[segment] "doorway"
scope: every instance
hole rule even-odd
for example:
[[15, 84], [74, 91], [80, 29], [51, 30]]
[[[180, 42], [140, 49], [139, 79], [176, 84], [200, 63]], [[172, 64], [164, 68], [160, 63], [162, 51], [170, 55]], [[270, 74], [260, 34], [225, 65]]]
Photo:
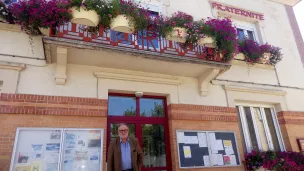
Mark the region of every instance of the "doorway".
[[168, 122], [167, 110], [166, 97], [150, 96], [136, 97], [135, 95], [110, 93], [108, 101], [108, 121], [107, 125], [108, 129], [107, 136], [107, 145], [109, 145], [110, 141], [118, 136], [118, 126], [120, 123], [124, 123], [128, 125], [129, 129], [129, 136], [132, 136], [138, 139], [140, 145], [144, 153], [143, 164], [142, 171], [171, 171], [171, 155], [170, 150]]

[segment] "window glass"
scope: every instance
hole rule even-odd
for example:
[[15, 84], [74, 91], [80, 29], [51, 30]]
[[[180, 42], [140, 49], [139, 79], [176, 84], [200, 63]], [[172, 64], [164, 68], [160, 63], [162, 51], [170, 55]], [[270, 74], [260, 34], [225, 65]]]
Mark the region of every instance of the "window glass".
[[[241, 122], [241, 119], [239, 119], [239, 126], [241, 129], [240, 128], [241, 134], [241, 135], [245, 135], [243, 129], [244, 129]], [[244, 151], [247, 151], [245, 145], [246, 145], [245, 141], [245, 137], [242, 137], [242, 142], [244, 146], [242, 147], [244, 147]], [[237, 106], [237, 112], [238, 118], [242, 117], [240, 115], [240, 110], [239, 112], [240, 108], [240, 107]]]
[[244, 107], [245, 115], [247, 122], [247, 124], [249, 132], [250, 137], [249, 137], [251, 142], [252, 148], [252, 150], [256, 150], [260, 149], [258, 147], [257, 139], [256, 136], [253, 122], [250, 109], [249, 107]]
[[113, 96], [109, 96], [108, 113], [108, 115], [113, 116], [136, 116], [136, 98], [134, 97], [129, 97]]
[[254, 113], [256, 122], [260, 141], [261, 141], [262, 149], [265, 151], [269, 150], [269, 147], [268, 146], [266, 134], [263, 122], [262, 115], [259, 108], [253, 108]]
[[[111, 132], [110, 136], [111, 140], [113, 140], [118, 137], [118, 128], [119, 124], [115, 123], [111, 123]], [[125, 124], [128, 126], [129, 130], [129, 136], [131, 137], [135, 137], [135, 124]]]
[[253, 31], [251, 31], [247, 30], [248, 39], [253, 40], [255, 40], [254, 37]]
[[148, 168], [153, 167], [162, 167], [166, 166], [166, 154], [165, 147], [164, 126], [159, 124], [146, 124], [142, 125], [143, 148], [144, 156], [143, 163], [144, 167]]
[[59, 156], [61, 147], [61, 130], [20, 130], [18, 138], [17, 143], [14, 161], [13, 166], [13, 170], [42, 170], [44, 169], [48, 171], [58, 171]]
[[164, 101], [161, 99], [157, 99], [141, 98], [140, 101], [140, 116], [151, 117], [163, 117], [165, 116], [164, 105]]
[[85, 171], [100, 171], [101, 162], [99, 157], [102, 155], [101, 146], [101, 134], [100, 130], [66, 130], [65, 133], [64, 143], [64, 147], [62, 163], [62, 171], [74, 171], [78, 170]]
[[239, 41], [240, 40], [244, 40], [245, 38], [245, 34], [243, 29], [239, 29], [238, 27], [237, 32]]
[[[154, 50], [155, 47], [155, 49], [159, 48], [159, 40], [158, 33], [156, 33], [149, 31], [143, 30], [145, 31], [139, 31], [138, 34], [138, 39], [137, 41], [138, 45], [144, 45], [146, 48], [148, 45], [149, 49]], [[152, 18], [154, 18], [158, 16], [159, 15], [158, 12], [149, 11], [151, 19]]]
[[270, 108], [265, 108], [264, 111], [265, 109], [265, 113], [267, 121], [271, 136], [273, 145], [275, 151], [280, 151], [280, 147], [279, 142], [277, 135], [276, 128], [275, 130], [275, 125], [273, 121], [271, 110]]

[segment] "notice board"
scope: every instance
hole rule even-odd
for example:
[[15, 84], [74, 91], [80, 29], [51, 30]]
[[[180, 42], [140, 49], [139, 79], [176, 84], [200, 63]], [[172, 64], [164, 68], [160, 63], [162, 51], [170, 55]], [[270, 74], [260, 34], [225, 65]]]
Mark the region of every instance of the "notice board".
[[190, 168], [213, 167], [240, 166], [240, 158], [237, 145], [236, 137], [234, 132], [206, 131], [179, 130], [176, 131], [177, 139], [177, 143], [179, 159], [179, 168]]

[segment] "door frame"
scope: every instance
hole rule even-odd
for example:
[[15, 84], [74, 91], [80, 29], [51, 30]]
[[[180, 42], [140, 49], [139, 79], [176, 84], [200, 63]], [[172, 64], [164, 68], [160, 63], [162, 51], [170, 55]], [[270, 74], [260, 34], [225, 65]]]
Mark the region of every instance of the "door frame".
[[[141, 97], [136, 97], [135, 94], [110, 93], [107, 95], [109, 96], [133, 97], [136, 98], [136, 116], [109, 116], [109, 107], [107, 110], [107, 139], [106, 144], [107, 150], [108, 152], [108, 147], [110, 143], [111, 125], [111, 123], [116, 123], [135, 124], [135, 135], [139, 142], [141, 149], [142, 147], [142, 134], [141, 125], [146, 124], [163, 124], [164, 126], [164, 131], [166, 159], [166, 167], [158, 167], [146, 168], [142, 167], [142, 171], [163, 170], [172, 171], [171, 149], [170, 141], [169, 126], [168, 112], [167, 99], [165, 96], [159, 96], [145, 95]], [[164, 109], [165, 117], [160, 118], [146, 117], [141, 117], [140, 114], [140, 99], [142, 98], [159, 99], [163, 100]], [[108, 104], [109, 106], [109, 102], [108, 100]]]

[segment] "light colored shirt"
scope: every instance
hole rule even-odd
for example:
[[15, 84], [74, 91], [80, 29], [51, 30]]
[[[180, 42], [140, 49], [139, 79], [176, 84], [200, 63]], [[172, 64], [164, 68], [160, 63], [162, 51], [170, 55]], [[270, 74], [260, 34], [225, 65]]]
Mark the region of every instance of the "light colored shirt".
[[130, 169], [134, 168], [132, 166], [131, 156], [131, 152], [129, 139], [127, 139], [126, 143], [122, 143], [124, 142], [121, 140], [120, 141], [121, 154], [122, 166], [122, 170]]

